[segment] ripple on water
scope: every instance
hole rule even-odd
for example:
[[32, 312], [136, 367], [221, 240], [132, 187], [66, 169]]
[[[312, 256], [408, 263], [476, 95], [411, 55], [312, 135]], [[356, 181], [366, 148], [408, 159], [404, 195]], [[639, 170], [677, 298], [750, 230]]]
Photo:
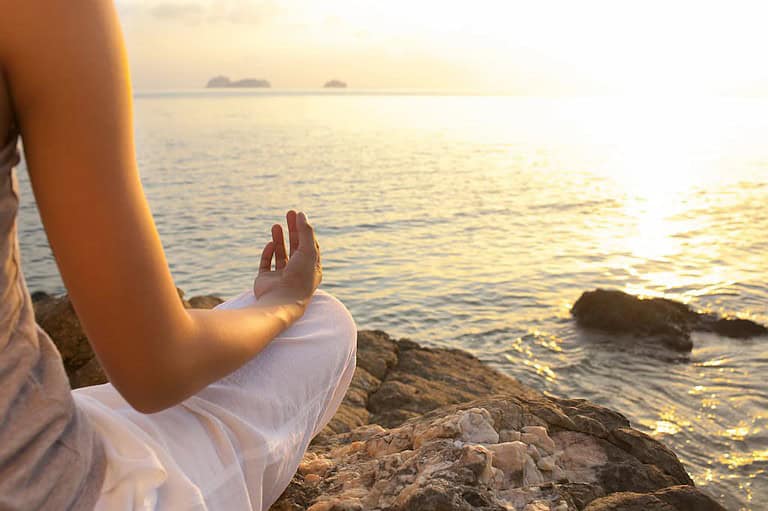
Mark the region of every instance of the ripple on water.
[[[683, 300], [698, 308], [741, 314], [768, 324], [767, 248], [768, 151], [764, 138], [768, 107], [758, 102], [742, 106], [727, 103], [717, 110], [730, 121], [707, 123], [707, 129], [724, 131], [677, 147], [679, 129], [665, 142], [658, 136], [637, 138], [639, 117], [625, 116], [631, 125], [623, 125], [613, 109], [588, 101], [513, 98], [261, 95], [196, 94], [142, 97], [136, 100], [137, 147], [142, 179], [175, 280], [190, 295], [213, 292], [231, 296], [250, 286], [260, 248], [287, 208], [308, 210], [324, 251], [325, 285], [346, 303], [361, 328], [377, 328], [434, 345], [461, 347], [530, 384], [552, 393], [587, 398], [625, 413], [637, 427], [665, 441], [680, 457], [697, 482], [731, 509], [755, 508], [768, 501], [766, 470], [766, 340], [743, 341], [696, 335], [696, 349], [687, 356], [575, 329], [567, 310], [583, 290], [600, 286]], [[22, 203], [18, 232], [29, 289], [56, 292], [64, 290], [34, 207], [26, 173], [21, 171]], [[642, 133], [660, 133], [659, 116]], [[739, 139], [738, 149], [724, 141]]]

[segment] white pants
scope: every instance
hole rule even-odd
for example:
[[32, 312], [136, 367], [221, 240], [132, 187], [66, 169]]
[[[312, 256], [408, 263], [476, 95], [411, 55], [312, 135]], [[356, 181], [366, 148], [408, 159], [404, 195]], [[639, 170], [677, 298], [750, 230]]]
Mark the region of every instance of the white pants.
[[[237, 371], [176, 406], [155, 414], [146, 415], [133, 410], [110, 384], [83, 388], [73, 391], [76, 403], [90, 420], [105, 445], [107, 466], [102, 493], [96, 507], [97, 511], [160, 510], [260, 511], [268, 509], [288, 485], [312, 437], [319, 432], [335, 413], [351, 381], [356, 360], [356, 327], [347, 309], [331, 295], [317, 290], [303, 317], [270, 343], [261, 353]], [[250, 291], [222, 304], [219, 308], [239, 308], [256, 302]]]

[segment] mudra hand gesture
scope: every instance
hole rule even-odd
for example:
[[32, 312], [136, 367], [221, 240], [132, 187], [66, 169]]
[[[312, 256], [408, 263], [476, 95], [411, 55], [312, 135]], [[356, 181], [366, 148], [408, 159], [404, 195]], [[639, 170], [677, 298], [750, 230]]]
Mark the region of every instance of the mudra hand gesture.
[[[253, 285], [254, 293], [260, 304], [295, 303], [305, 306], [322, 280], [322, 270], [319, 245], [315, 237], [313, 229], [304, 213], [291, 210], [286, 213], [289, 236], [290, 254], [286, 249], [285, 239], [282, 226], [278, 224], [273, 225], [271, 230], [272, 238], [263, 248], [258, 274]], [[274, 270], [271, 266], [274, 258]]]

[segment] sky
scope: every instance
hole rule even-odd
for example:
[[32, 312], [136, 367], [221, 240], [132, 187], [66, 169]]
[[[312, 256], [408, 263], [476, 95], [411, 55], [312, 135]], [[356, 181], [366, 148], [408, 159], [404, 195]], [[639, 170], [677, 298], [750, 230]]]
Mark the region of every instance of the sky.
[[531, 0], [526, 2], [507, 0], [116, 0], [127, 43], [134, 86], [137, 90], [202, 88], [210, 77], [222, 74], [234, 79], [249, 77], [269, 80], [275, 88], [318, 88], [329, 79], [342, 79], [355, 88], [444, 90], [537, 95], [654, 94], [768, 96], [768, 66], [764, 65], [768, 33], [764, 28], [768, 8], [751, 1], [666, 0], [662, 1]]

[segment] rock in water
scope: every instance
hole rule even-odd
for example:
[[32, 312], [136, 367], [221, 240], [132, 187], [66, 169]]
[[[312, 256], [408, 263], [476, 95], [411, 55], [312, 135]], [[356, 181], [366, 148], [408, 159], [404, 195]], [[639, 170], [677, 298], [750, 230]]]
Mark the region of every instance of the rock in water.
[[673, 349], [681, 351], [690, 351], [693, 345], [690, 334], [693, 330], [711, 332], [730, 337], [745, 338], [768, 334], [766, 327], [749, 320], [737, 318], [722, 318], [712, 314], [698, 313], [685, 304], [664, 298], [654, 298], [644, 299], [616, 290], [598, 290], [584, 292], [572, 307], [571, 311], [580, 326], [602, 330], [610, 333], [634, 335], [638, 337], [658, 340]]
[[692, 349], [690, 322], [693, 312], [686, 305], [660, 298], [641, 299], [620, 291], [599, 289], [583, 293], [570, 310], [580, 326], [602, 330], [612, 333], [623, 333], [656, 338], [671, 348], [687, 352]]
[[713, 332], [726, 337], [745, 339], [760, 336], [768, 335], [768, 328], [750, 320], [738, 318], [720, 318], [709, 322], [704, 318], [703, 323]]

